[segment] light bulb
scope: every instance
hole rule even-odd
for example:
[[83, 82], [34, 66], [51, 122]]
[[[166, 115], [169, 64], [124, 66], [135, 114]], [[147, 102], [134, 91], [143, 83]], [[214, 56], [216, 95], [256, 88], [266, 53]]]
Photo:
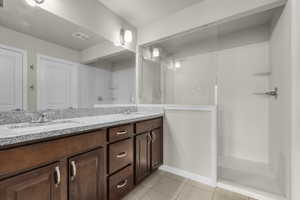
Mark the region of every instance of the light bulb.
[[160, 55], [160, 50], [157, 48], [153, 48], [152, 53], [152, 57], [155, 58], [159, 57]]
[[127, 43], [131, 43], [133, 39], [133, 36], [132, 31], [128, 30], [125, 30], [124, 35], [124, 42]]
[[175, 64], [174, 65], [176, 69], [180, 68], [181, 66], [181, 65], [180, 61], [175, 61]]

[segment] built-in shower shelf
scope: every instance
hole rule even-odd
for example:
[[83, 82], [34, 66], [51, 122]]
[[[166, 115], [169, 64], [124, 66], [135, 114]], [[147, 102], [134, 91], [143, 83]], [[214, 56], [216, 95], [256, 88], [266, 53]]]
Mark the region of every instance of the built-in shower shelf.
[[269, 76], [273, 73], [269, 72], [262, 72], [253, 74], [255, 76]]

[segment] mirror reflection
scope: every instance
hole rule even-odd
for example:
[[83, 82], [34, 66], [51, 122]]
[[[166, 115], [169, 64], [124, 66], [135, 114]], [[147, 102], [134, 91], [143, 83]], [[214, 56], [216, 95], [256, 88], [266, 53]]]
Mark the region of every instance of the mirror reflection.
[[28, 110], [32, 111], [50, 109], [81, 108], [86, 108], [93, 107], [99, 104], [130, 104], [135, 102], [134, 96], [135, 58], [135, 53], [122, 46], [132, 41], [133, 34], [128, 30], [120, 29], [120, 33], [124, 33], [123, 37], [120, 37], [120, 41], [111, 41], [85, 26], [81, 26], [36, 5], [30, 5], [27, 1], [13, 0], [5, 1], [5, 6], [1, 9], [0, 18], [0, 111], [23, 110]]

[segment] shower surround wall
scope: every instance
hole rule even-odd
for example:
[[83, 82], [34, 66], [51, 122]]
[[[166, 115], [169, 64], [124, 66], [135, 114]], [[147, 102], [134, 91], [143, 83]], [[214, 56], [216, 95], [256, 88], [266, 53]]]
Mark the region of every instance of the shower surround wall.
[[[251, 16], [250, 20], [246, 17], [238, 20], [200, 31], [196, 34], [192, 32], [185, 35], [182, 40], [174, 38], [172, 42], [162, 41], [154, 45], [159, 46], [167, 53], [158, 61], [143, 60], [140, 97], [142, 103], [176, 105], [180, 111], [166, 111], [165, 133], [171, 142], [165, 142], [165, 151], [171, 150], [175, 151], [182, 147], [182, 152], [189, 152], [181, 141], [180, 132], [176, 130], [184, 120], [179, 120], [183, 115], [185, 120], [191, 111], [185, 108], [196, 108], [205, 105], [218, 105], [218, 182], [243, 188], [255, 195], [282, 197], [289, 197], [289, 187], [290, 175], [289, 166], [290, 160], [289, 156], [290, 124], [290, 75], [289, 50], [290, 24], [289, 13], [281, 8], [259, 16]], [[182, 162], [189, 158], [188, 154], [177, 154], [179, 161], [175, 163], [171, 154], [166, 153], [165, 160], [169, 167], [190, 172], [200, 176], [208, 176], [208, 171], [190, 168]], [[279, 98], [258, 94], [273, 90], [277, 86], [279, 93]], [[195, 131], [195, 137], [205, 137], [205, 133], [212, 132], [204, 128], [204, 132]], [[182, 127], [194, 126], [192, 123], [184, 123]], [[199, 117], [197, 129], [202, 128]]]
[[99, 104], [131, 104], [135, 102], [134, 95], [134, 78], [135, 74], [134, 67], [134, 61], [130, 60], [124, 60], [116, 63], [104, 62], [93, 64], [97, 66], [80, 65], [79, 68], [78, 78], [79, 80], [79, 108], [89, 108]]

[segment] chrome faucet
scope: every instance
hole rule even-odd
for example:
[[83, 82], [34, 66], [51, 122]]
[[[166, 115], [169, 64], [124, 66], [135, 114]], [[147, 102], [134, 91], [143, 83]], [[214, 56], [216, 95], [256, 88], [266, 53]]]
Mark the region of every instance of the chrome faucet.
[[32, 122], [35, 123], [45, 123], [50, 121], [48, 117], [48, 114], [46, 113], [40, 113], [38, 120]]

